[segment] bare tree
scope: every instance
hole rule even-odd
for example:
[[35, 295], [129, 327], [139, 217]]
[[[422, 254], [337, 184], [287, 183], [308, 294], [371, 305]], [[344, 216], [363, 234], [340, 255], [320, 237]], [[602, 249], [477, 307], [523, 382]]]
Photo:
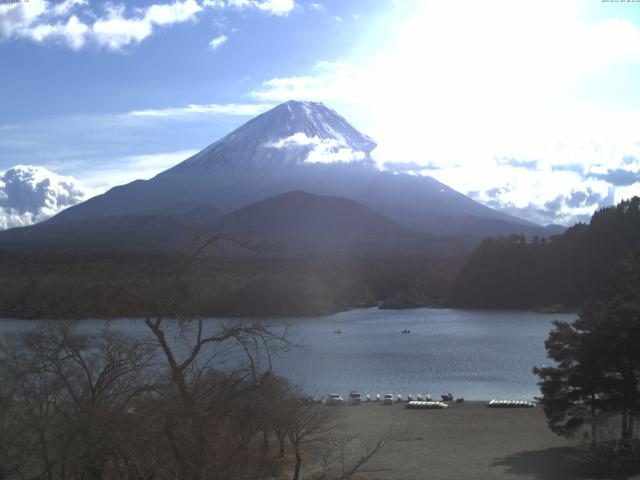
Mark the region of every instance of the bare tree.
[[271, 356], [276, 350], [290, 347], [286, 326], [258, 320], [236, 319], [221, 321], [208, 321], [199, 316], [197, 285], [189, 283], [189, 272], [206, 251], [226, 242], [245, 246], [236, 239], [214, 234], [206, 238], [184, 261], [168, 284], [158, 285], [150, 278], [121, 291], [139, 309], [167, 367], [169, 380], [166, 388], [155, 406], [164, 439], [180, 476], [184, 478], [214, 478], [248, 455], [249, 449], [257, 434], [263, 429], [260, 424], [263, 411], [255, 400], [265, 388], [263, 379], [271, 372]]
[[127, 336], [107, 330], [91, 335], [79, 333], [76, 325], [68, 321], [44, 325], [34, 330], [5, 337], [0, 348], [0, 375], [3, 384], [12, 386], [4, 400], [8, 405], [6, 413], [21, 428], [20, 454], [30, 461], [20, 466], [20, 475], [29, 478], [42, 477], [52, 479], [74, 476], [84, 478], [100, 478], [110, 464], [117, 464], [127, 460], [118, 456], [112, 432], [119, 427], [125, 426], [129, 410], [136, 400], [148, 394], [154, 387], [150, 370], [152, 351], [149, 346]]
[[[153, 276], [118, 287], [121, 300], [129, 302], [129, 310], [140, 314], [147, 333], [143, 337], [115, 332], [108, 325], [99, 334], [83, 334], [77, 323], [65, 322], [46, 324], [35, 330], [3, 338], [0, 351], [0, 479], [100, 479], [173, 480], [260, 479], [286, 476], [301, 479], [303, 462], [310, 478], [322, 470], [328, 476], [337, 473], [337, 457], [342, 459], [342, 478], [349, 478], [362, 469], [372, 455], [355, 458], [352, 451], [340, 451], [338, 444], [351, 449], [354, 440], [340, 444], [334, 441], [331, 411], [321, 406], [302, 404], [300, 394], [272, 371], [272, 356], [292, 346], [285, 323], [246, 319], [206, 320], [199, 315], [198, 299], [205, 294], [189, 279], [189, 271], [207, 249], [232, 240], [216, 235], [208, 238], [190, 255], [186, 256], [170, 282]], [[294, 452], [296, 462], [291, 468], [283, 458], [288, 447]], [[271, 440], [277, 439], [279, 451], [271, 452]]]
[[332, 418], [327, 410], [312, 404], [303, 408], [299, 408], [290, 415], [290, 420], [287, 429], [287, 436], [293, 448], [295, 456], [295, 464], [292, 479], [299, 480], [302, 463], [302, 449], [310, 444], [319, 442], [322, 438], [322, 436], [331, 430], [331, 423]]

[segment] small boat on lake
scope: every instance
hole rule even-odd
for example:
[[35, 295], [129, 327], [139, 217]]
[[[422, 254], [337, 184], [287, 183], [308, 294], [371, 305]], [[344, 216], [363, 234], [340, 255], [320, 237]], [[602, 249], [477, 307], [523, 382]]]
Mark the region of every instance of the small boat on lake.
[[334, 333], [335, 334], [341, 334], [343, 333], [342, 330], [338, 329], [339, 330], [335, 330]]

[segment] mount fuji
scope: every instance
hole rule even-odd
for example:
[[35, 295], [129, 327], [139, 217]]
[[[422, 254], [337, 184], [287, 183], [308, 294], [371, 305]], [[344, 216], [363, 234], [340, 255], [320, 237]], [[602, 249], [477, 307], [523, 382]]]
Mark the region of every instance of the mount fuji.
[[[430, 177], [399, 174], [378, 169], [370, 154], [377, 145], [371, 138], [359, 132], [337, 113], [321, 103], [288, 101], [258, 116], [186, 160], [148, 180], [139, 180], [117, 187], [63, 211], [47, 221], [24, 229], [16, 229], [0, 234], [0, 244], [11, 238], [27, 242], [32, 238], [59, 238], [59, 243], [64, 243], [65, 232], [98, 228], [107, 232], [113, 224], [118, 224], [118, 238], [126, 238], [126, 225], [135, 226], [137, 240], [144, 239], [145, 235], [135, 218], [148, 218], [140, 224], [163, 224], [163, 233], [171, 230], [169, 219], [178, 219], [174, 228], [182, 228], [189, 222], [210, 225], [225, 231], [225, 219], [238, 219], [232, 213], [273, 197], [296, 191], [316, 196], [314, 203], [333, 202], [331, 208], [316, 210], [336, 211], [336, 197], [350, 204], [348, 210], [355, 217], [350, 220], [341, 215], [335, 229], [330, 227], [331, 215], [321, 223], [336, 236], [340, 234], [339, 225], [362, 224], [362, 216], [388, 226], [395, 225], [399, 233], [442, 236], [459, 235], [481, 236], [518, 233], [545, 236], [553, 233], [543, 227], [486, 207]], [[248, 216], [262, 225], [269, 214], [268, 208], [283, 208], [281, 199], [250, 210], [261, 214]], [[282, 197], [292, 204], [282, 210], [294, 216], [300, 195]], [[289, 236], [286, 226], [292, 223], [282, 221], [282, 232], [270, 231], [271, 235]], [[362, 232], [377, 232], [375, 228], [362, 225]], [[153, 229], [148, 232], [149, 239], [158, 237]], [[245, 229], [252, 230], [251, 225], [244, 225]], [[363, 208], [355, 208], [353, 201]]]

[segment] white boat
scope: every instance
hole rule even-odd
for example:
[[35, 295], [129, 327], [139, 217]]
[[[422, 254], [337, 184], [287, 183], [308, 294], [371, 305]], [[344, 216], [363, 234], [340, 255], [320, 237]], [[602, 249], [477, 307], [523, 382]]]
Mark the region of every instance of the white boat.
[[411, 409], [445, 409], [449, 407], [448, 403], [440, 402], [435, 402], [415, 401], [411, 401], [406, 403], [406, 408]]

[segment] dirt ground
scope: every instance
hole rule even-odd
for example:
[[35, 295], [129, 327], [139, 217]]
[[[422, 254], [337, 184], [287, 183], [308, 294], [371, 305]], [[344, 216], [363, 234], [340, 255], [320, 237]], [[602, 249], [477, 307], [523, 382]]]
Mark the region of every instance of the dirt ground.
[[372, 440], [390, 431], [400, 432], [397, 439], [390, 442], [383, 453], [373, 460], [371, 466], [386, 468], [384, 472], [371, 473], [367, 478], [402, 480], [424, 479], [435, 480], [444, 479], [461, 480], [470, 479], [567, 480], [596, 478], [595, 473], [586, 465], [580, 449], [575, 448], [576, 442], [562, 439], [549, 431], [542, 408], [524, 409], [490, 409], [480, 402], [453, 403], [447, 410], [407, 410], [401, 402], [388, 407], [372, 401], [359, 407], [324, 407], [341, 409], [340, 429], [347, 433], [357, 434], [362, 438]]

